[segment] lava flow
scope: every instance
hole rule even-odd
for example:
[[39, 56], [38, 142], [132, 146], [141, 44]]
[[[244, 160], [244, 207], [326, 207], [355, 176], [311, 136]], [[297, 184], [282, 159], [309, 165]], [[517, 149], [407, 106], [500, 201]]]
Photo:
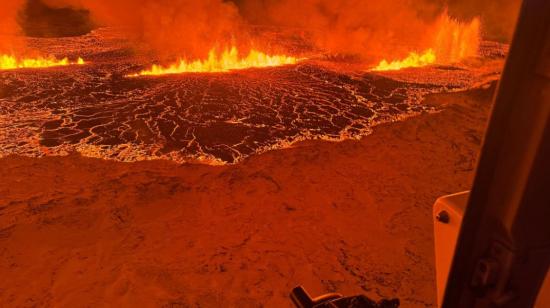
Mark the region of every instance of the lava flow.
[[429, 65], [435, 63], [437, 58], [433, 50], [434, 49], [427, 49], [423, 54], [419, 54], [415, 52], [411, 52], [408, 57], [403, 60], [398, 60], [390, 62], [383, 60], [378, 64], [379, 65], [371, 70], [375, 71], [384, 71], [399, 70], [405, 68], [420, 67]]
[[18, 69], [25, 68], [43, 68], [59, 66], [78, 65], [82, 65], [86, 62], [80, 57], [74, 62], [71, 61], [66, 57], [60, 60], [52, 56], [48, 57], [24, 58], [18, 58], [14, 56], [10, 55], [0, 55], [0, 70]]
[[255, 50], [251, 50], [245, 58], [240, 57], [236, 46], [230, 49], [226, 49], [220, 55], [215, 49], [211, 49], [206, 60], [197, 60], [190, 62], [182, 60], [168, 66], [154, 65], [148, 70], [143, 70], [139, 73], [128, 75], [130, 77], [173, 74], [190, 73], [212, 73], [227, 72], [233, 70], [270, 67], [295, 64], [300, 60], [294, 57], [283, 55], [268, 55], [262, 52]]
[[406, 68], [411, 68], [422, 67], [434, 64], [450, 64], [457, 63], [468, 57], [474, 57], [478, 55], [481, 38], [480, 29], [481, 26], [479, 18], [475, 18], [467, 23], [461, 22], [452, 18], [445, 12], [439, 18], [436, 24], [436, 31], [432, 41], [433, 48], [429, 48], [422, 53], [410, 52], [406, 58], [401, 60], [396, 60], [391, 62], [385, 59], [380, 62], [372, 71], [389, 71], [400, 70]]

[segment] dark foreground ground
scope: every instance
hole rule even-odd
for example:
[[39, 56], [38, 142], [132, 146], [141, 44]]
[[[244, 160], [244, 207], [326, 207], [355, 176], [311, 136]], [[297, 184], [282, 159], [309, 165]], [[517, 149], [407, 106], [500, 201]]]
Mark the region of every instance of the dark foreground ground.
[[302, 284], [314, 294], [335, 291], [346, 294], [365, 293], [372, 297], [400, 297], [403, 307], [429, 307], [435, 304], [431, 207], [437, 196], [469, 189], [489, 109], [492, 89], [428, 96], [427, 104], [448, 105], [439, 113], [422, 115], [400, 122], [381, 125], [373, 134], [360, 141], [302, 143], [293, 148], [254, 156], [239, 164], [226, 166], [183, 165], [162, 161], [124, 163], [77, 156], [34, 158], [11, 156], [0, 161], [0, 306], [101, 306], [240, 307], [289, 307], [288, 292], [297, 284]]

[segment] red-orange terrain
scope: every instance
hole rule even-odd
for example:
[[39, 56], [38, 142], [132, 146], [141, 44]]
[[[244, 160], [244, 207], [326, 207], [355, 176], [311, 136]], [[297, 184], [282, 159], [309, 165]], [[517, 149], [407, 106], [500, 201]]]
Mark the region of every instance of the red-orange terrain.
[[322, 53], [314, 53], [297, 38], [281, 42], [299, 59], [281, 66], [212, 73], [192, 73], [156, 76], [132, 76], [158, 62], [131, 52], [117, 32], [109, 29], [101, 29], [83, 37], [55, 39], [30, 39], [29, 45], [45, 54], [84, 59], [86, 64], [34, 69], [0, 70], [0, 156], [15, 154], [30, 156], [61, 155], [76, 151], [88, 156], [128, 161], [155, 159], [170, 159], [178, 162], [195, 161], [217, 164], [238, 162], [254, 154], [286, 147], [298, 141], [312, 139], [341, 140], [366, 136], [377, 125], [436, 110], [421, 103], [426, 94], [467, 89], [497, 78], [506, 46], [485, 41], [481, 47], [481, 56], [467, 64], [441, 65], [398, 71], [373, 72], [368, 65], [348, 64]]
[[[143, 76], [154, 64], [168, 67], [179, 60], [157, 58], [138, 48], [131, 48], [118, 30], [103, 28], [77, 38], [28, 39], [28, 48], [57, 59], [83, 59], [84, 64], [0, 70], [0, 295], [0, 307], [78, 307], [101, 306], [128, 307], [292, 307], [287, 293], [299, 283], [315, 294], [339, 292], [349, 295], [362, 293], [377, 300], [384, 297], [399, 297], [403, 307], [435, 307], [431, 206], [437, 197], [469, 188], [492, 97], [508, 46], [484, 40], [477, 56], [444, 64], [427, 61], [425, 66], [385, 71], [373, 70], [382, 58], [367, 64], [312, 48], [298, 36], [267, 33], [294, 61], [283, 61], [282, 65], [224, 71]], [[416, 62], [414, 57], [396, 63]]]

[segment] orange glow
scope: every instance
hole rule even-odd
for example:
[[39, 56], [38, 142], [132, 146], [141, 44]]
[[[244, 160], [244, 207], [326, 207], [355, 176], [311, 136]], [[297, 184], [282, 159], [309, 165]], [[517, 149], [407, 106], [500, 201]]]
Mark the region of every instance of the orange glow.
[[419, 54], [415, 52], [410, 53], [406, 59], [393, 61], [391, 63], [386, 60], [382, 60], [377, 67], [374, 68], [373, 71], [384, 71], [399, 70], [405, 68], [426, 66], [432, 64], [436, 62], [436, 55], [432, 49], [427, 49], [423, 54]]
[[435, 27], [436, 31], [433, 39], [432, 48], [428, 49], [421, 54], [412, 51], [404, 60], [397, 60], [390, 62], [384, 59], [376, 67], [371, 70], [376, 71], [388, 71], [414, 67], [421, 67], [433, 64], [450, 64], [459, 62], [466, 58], [477, 56], [481, 39], [480, 29], [481, 25], [479, 18], [474, 18], [470, 23], [462, 23], [450, 17], [445, 12], [438, 20]]
[[233, 70], [238, 70], [242, 69], [270, 67], [295, 64], [299, 61], [297, 58], [284, 55], [268, 55], [262, 52], [255, 50], [251, 50], [245, 58], [239, 57], [238, 51], [236, 47], [232, 47], [231, 49], [227, 49], [220, 54], [214, 49], [209, 52], [207, 60], [197, 60], [190, 62], [182, 60], [168, 66], [154, 65], [148, 70], [144, 70], [136, 74], [128, 75], [130, 77], [173, 74], [190, 73], [206, 73], [227, 72]]
[[479, 18], [474, 18], [470, 23], [462, 23], [450, 17], [447, 14], [443, 14], [438, 21], [438, 30], [435, 37], [434, 49], [438, 58], [438, 63], [455, 63], [469, 57], [474, 57], [478, 55], [481, 38], [481, 23]]
[[25, 68], [43, 68], [59, 66], [76, 65], [81, 65], [85, 64], [84, 60], [79, 57], [76, 62], [71, 62], [68, 58], [64, 58], [59, 60], [52, 56], [45, 58], [46, 57], [26, 58], [18, 58], [12, 55], [0, 55], [0, 70], [18, 69]]

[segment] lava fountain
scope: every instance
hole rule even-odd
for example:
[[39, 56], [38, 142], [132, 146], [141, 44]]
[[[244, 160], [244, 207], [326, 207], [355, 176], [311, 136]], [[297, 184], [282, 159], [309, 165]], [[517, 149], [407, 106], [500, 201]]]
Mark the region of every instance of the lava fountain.
[[194, 73], [212, 73], [227, 72], [233, 70], [239, 70], [251, 68], [262, 68], [296, 64], [300, 59], [291, 56], [283, 55], [269, 55], [254, 49], [250, 51], [246, 57], [240, 57], [237, 47], [224, 50], [221, 54], [215, 49], [210, 50], [207, 59], [201, 60], [196, 60], [189, 62], [182, 59], [177, 62], [167, 66], [157, 65], [153, 65], [150, 69], [144, 70], [135, 74], [128, 75], [128, 77], [149, 76], [154, 76], [171, 74]]
[[376, 67], [371, 70], [376, 71], [384, 71], [399, 70], [404, 68], [419, 67], [430, 65], [435, 63], [437, 59], [433, 49], [427, 49], [424, 53], [420, 54], [415, 52], [411, 52], [405, 59], [401, 60], [397, 60], [390, 62], [386, 60], [382, 60]]
[[60, 66], [77, 65], [84, 65], [85, 61], [80, 57], [75, 61], [71, 61], [66, 57], [62, 59], [58, 59], [52, 56], [48, 57], [23, 58], [19, 58], [15, 56], [11, 55], [7, 55], [3, 54], [5, 55], [0, 55], [0, 70], [20, 69], [25, 68], [43, 68]]
[[434, 64], [450, 64], [459, 62], [466, 58], [478, 56], [478, 52], [481, 39], [481, 23], [479, 18], [475, 18], [467, 23], [461, 22], [448, 16], [449, 14], [445, 13], [440, 16], [435, 25], [435, 34], [432, 40], [433, 47], [425, 50], [422, 54], [415, 51], [409, 53], [406, 58], [399, 60], [389, 61], [385, 59], [381, 60], [377, 66], [371, 69], [373, 71], [387, 71], [398, 70], [408, 68], [422, 67]]

